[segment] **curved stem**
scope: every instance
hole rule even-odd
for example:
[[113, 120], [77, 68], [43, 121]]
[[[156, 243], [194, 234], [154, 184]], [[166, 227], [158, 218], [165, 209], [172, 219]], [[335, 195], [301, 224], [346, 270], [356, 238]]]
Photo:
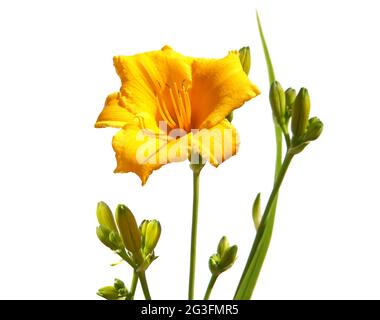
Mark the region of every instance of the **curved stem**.
[[198, 214], [199, 192], [199, 182], [200, 170], [193, 170], [193, 201], [192, 224], [191, 240], [190, 263], [189, 282], [188, 297], [189, 301], [194, 299], [194, 286], [195, 278], [196, 256], [196, 250], [197, 234]]
[[134, 271], [131, 285], [130, 292], [130, 299], [133, 300], [134, 298], [135, 293], [137, 285], [138, 279], [138, 275], [136, 271]]
[[147, 282], [145, 272], [143, 271], [138, 273], [138, 277], [139, 277], [143, 292], [146, 300], [151, 300], [151, 298]]
[[276, 203], [279, 190], [288, 168], [294, 155], [293, 153], [287, 152], [281, 167], [277, 175], [276, 180], [269, 198], [253, 245], [244, 271], [234, 297], [235, 300], [249, 299], [254, 289], [262, 267], [270, 242], [272, 233], [275, 214], [273, 207]]
[[277, 198], [278, 192], [279, 190], [286, 173], [289, 166], [294, 155], [295, 154], [291, 153], [287, 152], [283, 162], [277, 175], [276, 180], [274, 185], [269, 199], [263, 215], [262, 222], [265, 222], [268, 218], [268, 216], [272, 213], [273, 209], [273, 205], [274, 205]]
[[210, 281], [207, 288], [204, 298], [204, 300], [209, 300], [210, 295], [213, 288], [218, 277], [218, 275], [214, 275], [214, 273], [211, 277]]
[[276, 156], [275, 169], [275, 173], [274, 182], [275, 182], [280, 170], [281, 170], [282, 164], [282, 131], [280, 127], [276, 124], [275, 123], [275, 127], [276, 147]]

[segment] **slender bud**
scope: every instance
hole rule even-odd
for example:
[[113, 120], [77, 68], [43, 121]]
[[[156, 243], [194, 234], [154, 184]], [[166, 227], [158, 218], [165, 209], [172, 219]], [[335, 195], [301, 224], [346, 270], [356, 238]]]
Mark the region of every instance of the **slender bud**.
[[135, 218], [130, 210], [124, 205], [118, 205], [116, 212], [116, 221], [120, 231], [123, 242], [125, 246], [131, 253], [136, 254], [140, 252], [141, 246], [141, 236], [140, 231], [137, 225]]
[[289, 88], [285, 91], [286, 103], [286, 118], [288, 119], [291, 117], [292, 111], [297, 94], [295, 89], [291, 88]]
[[252, 215], [254, 223], [257, 232], [261, 221], [261, 197], [260, 193], [258, 193], [253, 204], [252, 211]]
[[146, 232], [147, 226], [149, 222], [149, 220], [143, 220], [139, 227], [142, 239], [142, 247], [144, 247]]
[[303, 137], [303, 141], [308, 142], [318, 139], [321, 134], [323, 130], [323, 123], [316, 117], [314, 117], [309, 120], [307, 129]]
[[161, 234], [161, 227], [160, 223], [156, 220], [150, 220], [146, 225], [146, 227], [144, 239], [144, 252], [147, 254], [152, 252], [156, 246]]
[[282, 87], [279, 82], [275, 81], [274, 81], [271, 86], [269, 96], [270, 102], [272, 109], [272, 111], [276, 120], [279, 125], [284, 125], [285, 121], [286, 101], [285, 94]]
[[100, 296], [108, 300], [118, 300], [119, 298], [119, 293], [117, 289], [116, 289], [112, 286], [105, 286], [107, 287], [100, 288], [97, 293]]
[[232, 111], [227, 115], [226, 119], [231, 123], [233, 119], [233, 111]]
[[302, 136], [306, 129], [308, 123], [310, 110], [310, 98], [308, 92], [306, 88], [301, 88], [295, 100], [292, 112], [292, 117], [291, 126], [293, 135], [296, 139]]
[[114, 219], [112, 212], [106, 203], [102, 202], [99, 202], [97, 206], [97, 212], [96, 210], [97, 217], [99, 224], [104, 226], [113, 231], [117, 232], [117, 228]]
[[286, 105], [290, 107], [292, 107], [293, 106], [297, 95], [296, 90], [290, 87], [285, 91], [286, 101]]
[[250, 70], [251, 63], [251, 59], [250, 48], [248, 47], [242, 47], [239, 51], [239, 56], [242, 67], [245, 73], [248, 75]]

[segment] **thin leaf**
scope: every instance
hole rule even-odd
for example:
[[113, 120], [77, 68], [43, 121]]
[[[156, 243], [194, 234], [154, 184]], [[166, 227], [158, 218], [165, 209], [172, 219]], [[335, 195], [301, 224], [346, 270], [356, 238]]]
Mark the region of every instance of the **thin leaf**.
[[[249, 300], [251, 297], [261, 270], [270, 242], [272, 234], [277, 202], [277, 196], [276, 196], [268, 213], [269, 214], [263, 216], [263, 220], [261, 221], [249, 256], [244, 270], [234, 297], [235, 300]], [[271, 85], [275, 80], [275, 74], [269, 52], [263, 32], [258, 12], [256, 12], [257, 22], [268, 71], [269, 84]], [[277, 144], [276, 155], [275, 181], [281, 168], [282, 160], [282, 135], [281, 128], [275, 124], [276, 144]]]
[[258, 11], [256, 11], [256, 15], [258, 27], [262, 44], [263, 49], [266, 61], [269, 79], [270, 85], [275, 81], [275, 75], [272, 63], [269, 52], [266, 42], [263, 32], [260, 20]]

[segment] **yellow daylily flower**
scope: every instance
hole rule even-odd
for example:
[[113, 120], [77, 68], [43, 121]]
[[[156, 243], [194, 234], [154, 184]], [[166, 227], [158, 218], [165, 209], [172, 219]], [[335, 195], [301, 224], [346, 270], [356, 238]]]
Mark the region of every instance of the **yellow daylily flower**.
[[166, 163], [188, 159], [192, 151], [198, 153], [213, 165], [217, 166], [228, 158], [236, 154], [239, 143], [236, 130], [226, 118], [229, 113], [243, 105], [247, 101], [259, 94], [259, 89], [251, 83], [242, 68], [237, 51], [232, 51], [222, 59], [193, 58], [181, 55], [166, 45], [161, 50], [148, 52], [131, 56], [114, 56], [114, 64], [122, 84], [119, 92], [108, 95], [105, 105], [96, 122], [95, 127], [100, 128], [107, 127], [122, 128], [114, 137], [112, 144], [116, 154], [117, 164], [116, 173], [133, 172], [140, 176], [143, 186], [151, 173]]

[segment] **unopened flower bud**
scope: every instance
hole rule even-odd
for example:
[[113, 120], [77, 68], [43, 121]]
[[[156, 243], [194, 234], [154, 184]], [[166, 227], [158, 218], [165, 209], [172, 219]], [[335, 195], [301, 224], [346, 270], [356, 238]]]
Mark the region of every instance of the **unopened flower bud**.
[[297, 95], [296, 90], [292, 88], [288, 88], [285, 92], [286, 100], [286, 104], [287, 106], [291, 107], [293, 106]]
[[261, 195], [262, 194], [258, 193], [253, 204], [252, 211], [252, 216], [256, 230], [257, 231], [260, 225], [261, 219]]
[[116, 300], [120, 299], [118, 290], [116, 289], [112, 286], [105, 286], [107, 287], [100, 288], [97, 293], [100, 296], [108, 300]]
[[119, 228], [122, 239], [125, 246], [131, 253], [136, 254], [140, 253], [141, 245], [141, 235], [134, 216], [130, 210], [124, 205], [118, 205], [116, 212], [116, 221]]
[[292, 111], [297, 94], [295, 89], [291, 88], [289, 88], [285, 91], [286, 103], [286, 116], [287, 120], [291, 117]]
[[145, 253], [148, 254], [152, 252], [156, 246], [161, 234], [161, 227], [160, 223], [156, 220], [150, 220], [152, 221], [147, 221], [141, 230], [141, 231], [143, 238], [143, 248]]
[[116, 245], [109, 239], [109, 236], [111, 232], [107, 227], [101, 225], [96, 228], [96, 233], [99, 240], [106, 246], [112, 250], [116, 250], [118, 249]]
[[103, 244], [109, 248], [114, 251], [118, 250], [122, 250], [124, 247], [119, 235], [119, 234], [114, 231], [113, 231], [102, 225], [101, 225], [96, 228], [96, 233], [98, 238]]
[[114, 288], [117, 290], [124, 289], [125, 287], [125, 286], [124, 282], [119, 279], [116, 278], [114, 281]]
[[146, 229], [149, 222], [149, 220], [143, 220], [140, 225], [139, 227], [142, 238], [142, 242], [144, 242], [144, 240], [146, 233]]
[[222, 237], [218, 245], [217, 253], [211, 256], [209, 260], [209, 267], [212, 274], [218, 275], [230, 268], [233, 264], [236, 259], [237, 249], [237, 245], [230, 246], [228, 241], [226, 237]]
[[110, 230], [117, 232], [117, 228], [114, 219], [112, 212], [106, 203], [102, 202], [99, 202], [97, 206], [97, 212], [96, 210], [97, 217], [99, 224], [104, 226], [108, 228]]
[[109, 240], [116, 249], [114, 250], [122, 250], [124, 249], [124, 245], [120, 236], [119, 233], [115, 232], [116, 231], [111, 231], [109, 234]]
[[285, 122], [286, 101], [285, 94], [282, 87], [279, 82], [275, 81], [274, 81], [271, 86], [269, 96], [272, 111], [277, 122], [280, 126], [284, 124]]
[[303, 135], [306, 129], [308, 123], [310, 110], [310, 98], [308, 92], [306, 88], [301, 88], [295, 100], [292, 112], [291, 129], [292, 127], [293, 137], [297, 139]]
[[318, 118], [314, 117], [309, 120], [307, 129], [303, 137], [303, 141], [305, 142], [309, 142], [318, 139], [318, 138], [321, 134], [323, 130], [323, 124]]
[[242, 47], [239, 51], [239, 56], [242, 67], [245, 73], [248, 75], [250, 70], [251, 63], [251, 59], [250, 48], [248, 47]]

